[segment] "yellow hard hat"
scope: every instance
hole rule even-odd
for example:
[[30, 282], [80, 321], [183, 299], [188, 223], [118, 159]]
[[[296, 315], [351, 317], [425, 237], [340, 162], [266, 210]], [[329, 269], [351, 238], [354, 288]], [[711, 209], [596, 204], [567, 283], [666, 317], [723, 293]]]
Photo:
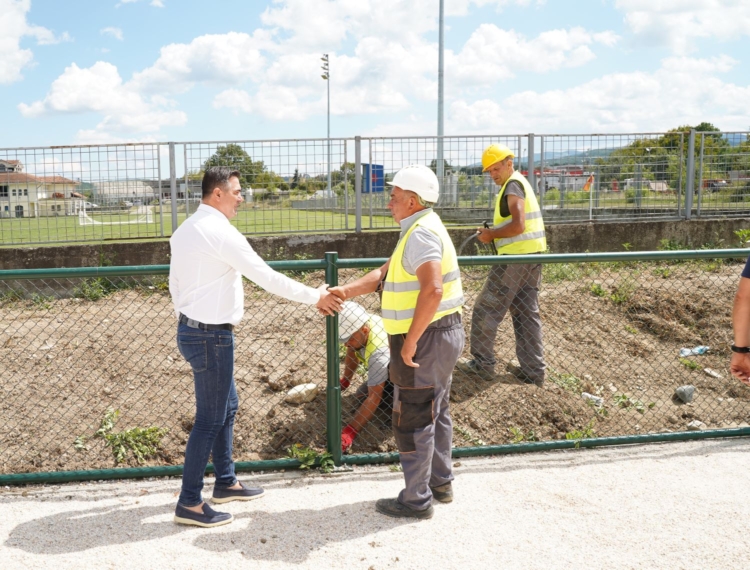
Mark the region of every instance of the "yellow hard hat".
[[486, 148], [482, 156], [482, 160], [483, 172], [487, 171], [492, 165], [509, 157], [515, 157], [514, 153], [507, 146], [498, 144], [493, 144]]

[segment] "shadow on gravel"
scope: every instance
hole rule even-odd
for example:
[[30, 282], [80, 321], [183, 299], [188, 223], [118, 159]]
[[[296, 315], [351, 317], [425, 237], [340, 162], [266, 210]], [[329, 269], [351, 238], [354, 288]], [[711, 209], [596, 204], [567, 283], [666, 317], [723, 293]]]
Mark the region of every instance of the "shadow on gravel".
[[[410, 519], [396, 519], [379, 514], [375, 510], [374, 501], [366, 501], [316, 510], [304, 509], [275, 512], [256, 511], [235, 515], [234, 532], [217, 534], [204, 534], [195, 538], [194, 545], [209, 551], [220, 553], [237, 551], [247, 560], [277, 561], [289, 564], [302, 564], [311, 553], [331, 543], [343, 542], [409, 524], [417, 524], [421, 522]], [[376, 548], [382, 545], [374, 541], [369, 546]]]
[[[157, 539], [184, 532], [187, 527], [175, 525], [171, 520], [174, 510], [174, 504], [160, 506], [128, 508], [115, 505], [83, 510], [69, 511], [35, 519], [17, 526], [9, 534], [4, 546], [23, 550], [30, 553], [50, 555], [79, 552], [99, 547]], [[169, 515], [169, 522], [143, 522], [146, 518]]]

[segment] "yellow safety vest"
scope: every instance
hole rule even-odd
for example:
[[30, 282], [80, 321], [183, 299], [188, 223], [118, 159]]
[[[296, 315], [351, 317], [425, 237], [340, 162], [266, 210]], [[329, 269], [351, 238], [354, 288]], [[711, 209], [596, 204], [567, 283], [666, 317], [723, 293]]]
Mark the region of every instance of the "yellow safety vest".
[[522, 184], [525, 192], [525, 232], [519, 235], [506, 238], [494, 239], [495, 246], [499, 255], [512, 254], [524, 254], [542, 252], [546, 250], [546, 237], [542, 214], [532, 187], [525, 177], [515, 170], [503, 185], [497, 198], [494, 215], [493, 230], [502, 227], [512, 222], [512, 216], [502, 217], [500, 213], [500, 206], [507, 184], [514, 180]]
[[364, 356], [361, 355], [359, 350], [355, 351], [356, 358], [366, 367], [369, 367], [369, 360], [372, 354], [377, 350], [383, 347], [388, 347], [388, 340], [385, 328], [381, 318], [376, 315], [372, 315], [367, 324], [369, 329], [368, 339], [364, 351]]
[[385, 329], [389, 335], [408, 333], [414, 316], [420, 285], [417, 277], [408, 273], [403, 266], [403, 255], [408, 238], [417, 227], [424, 227], [439, 237], [442, 243], [442, 251], [441, 270], [443, 285], [442, 299], [431, 322], [449, 314], [460, 312], [464, 301], [459, 268], [455, 248], [442, 222], [436, 213], [430, 212], [415, 221], [399, 242], [392, 256], [383, 289], [382, 302], [382, 318]]

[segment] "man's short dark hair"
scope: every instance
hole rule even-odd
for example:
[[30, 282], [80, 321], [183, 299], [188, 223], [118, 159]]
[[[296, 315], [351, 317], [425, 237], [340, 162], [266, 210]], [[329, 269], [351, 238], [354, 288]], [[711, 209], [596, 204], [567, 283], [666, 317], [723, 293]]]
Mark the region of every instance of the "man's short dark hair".
[[219, 187], [226, 190], [228, 187], [230, 178], [235, 177], [241, 181], [241, 173], [237, 170], [233, 170], [229, 167], [223, 166], [216, 166], [208, 168], [205, 172], [202, 182], [202, 197], [205, 198], [211, 195], [214, 188]]

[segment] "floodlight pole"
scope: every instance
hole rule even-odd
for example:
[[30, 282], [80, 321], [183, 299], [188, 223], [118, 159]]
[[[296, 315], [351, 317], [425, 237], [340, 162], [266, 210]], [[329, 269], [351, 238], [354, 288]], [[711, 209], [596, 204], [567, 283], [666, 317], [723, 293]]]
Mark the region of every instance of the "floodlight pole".
[[436, 173], [441, 189], [444, 187], [443, 179], [444, 175], [443, 141], [444, 129], [444, 0], [440, 0], [439, 5], [439, 45], [438, 78], [438, 102], [437, 133], [437, 150]]
[[321, 76], [327, 83], [327, 190], [331, 192], [331, 152], [330, 129], [330, 77], [329, 58], [328, 54], [323, 54], [322, 61], [324, 62], [322, 68], [325, 73]]

